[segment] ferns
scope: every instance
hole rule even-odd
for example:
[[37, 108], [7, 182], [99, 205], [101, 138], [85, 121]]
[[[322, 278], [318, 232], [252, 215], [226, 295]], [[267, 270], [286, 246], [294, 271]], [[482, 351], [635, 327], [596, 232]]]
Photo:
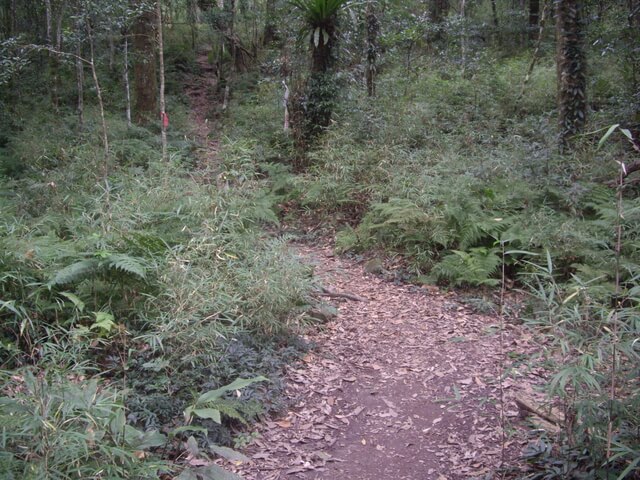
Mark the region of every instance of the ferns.
[[98, 259], [93, 258], [76, 262], [58, 271], [55, 275], [49, 282], [49, 286], [62, 286], [78, 282], [90, 276], [94, 275], [98, 272], [100, 263]]
[[141, 280], [146, 280], [146, 267], [143, 259], [134, 257], [124, 254], [111, 254], [104, 260], [104, 264], [109, 270], [114, 269], [127, 275], [132, 277], [136, 277]]
[[78, 261], [58, 271], [48, 283], [49, 287], [55, 287], [78, 283], [86, 279], [98, 277], [115, 278], [114, 274], [120, 273], [129, 278], [146, 281], [146, 267], [143, 259], [123, 254], [108, 254], [101, 258], [91, 258]]
[[495, 248], [488, 249], [483, 247], [471, 248], [468, 252], [455, 250], [451, 251], [454, 253], [445, 256], [434, 268], [432, 272], [435, 277], [442, 280], [446, 280], [456, 286], [467, 284], [475, 286], [487, 285], [494, 286], [499, 284], [499, 280], [491, 277], [496, 273], [501, 263], [501, 258], [499, 255], [499, 250]]

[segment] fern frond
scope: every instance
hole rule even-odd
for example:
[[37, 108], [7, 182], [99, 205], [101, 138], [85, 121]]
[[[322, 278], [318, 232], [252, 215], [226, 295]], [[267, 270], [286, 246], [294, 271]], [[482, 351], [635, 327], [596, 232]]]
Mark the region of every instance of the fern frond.
[[219, 410], [223, 414], [230, 418], [237, 420], [244, 424], [247, 424], [247, 421], [245, 417], [239, 410], [240, 404], [236, 401], [223, 399], [219, 399], [214, 403], [213, 407]]
[[142, 280], [146, 280], [146, 267], [144, 262], [142, 259], [123, 254], [111, 254], [106, 260], [106, 265], [110, 268], [137, 277]]
[[501, 260], [496, 249], [489, 249], [482, 247], [474, 248], [467, 252], [457, 250], [453, 250], [451, 254], [445, 256], [433, 269], [433, 274], [439, 279], [448, 281], [457, 286], [465, 284], [472, 285], [495, 285], [500, 282], [496, 279], [490, 277], [496, 273], [501, 262]]
[[49, 287], [66, 285], [78, 282], [88, 277], [96, 274], [99, 270], [100, 262], [96, 259], [86, 259], [74, 263], [58, 271], [48, 283]]

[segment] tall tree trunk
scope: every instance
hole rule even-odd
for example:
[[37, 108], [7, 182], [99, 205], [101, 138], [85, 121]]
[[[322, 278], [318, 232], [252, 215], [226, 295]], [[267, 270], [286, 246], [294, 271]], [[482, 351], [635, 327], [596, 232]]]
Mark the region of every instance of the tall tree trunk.
[[332, 18], [321, 27], [312, 32], [310, 40], [312, 52], [312, 62], [311, 69], [312, 73], [324, 73], [328, 72], [333, 62], [333, 49], [335, 42], [335, 18]]
[[199, 15], [198, 4], [196, 0], [187, 0], [186, 8], [187, 16], [187, 20], [189, 24], [191, 33], [191, 37], [192, 49], [195, 50], [197, 41], [197, 29], [198, 19]]
[[634, 107], [633, 121], [640, 124], [640, 59], [638, 53], [640, 42], [640, 0], [628, 0], [628, 23], [629, 37], [627, 50], [629, 51], [628, 57], [631, 73], [631, 96]]
[[583, 47], [582, 16], [583, 0], [555, 0], [557, 49], [558, 100], [559, 120], [559, 149], [564, 152], [569, 146], [571, 138], [582, 131], [586, 122], [587, 107], [586, 94], [586, 59]]
[[115, 71], [115, 56], [116, 52], [114, 35], [110, 33], [109, 32], [108, 36], [109, 57], [109, 70], [112, 75]]
[[268, 45], [277, 39], [276, 14], [276, 9], [275, 0], [266, 0], [265, 5], [265, 25], [263, 37], [263, 44]]
[[367, 6], [366, 18], [367, 36], [367, 60], [366, 81], [368, 96], [372, 98], [375, 94], [375, 80], [376, 66], [378, 51], [378, 37], [380, 30], [380, 25], [376, 13], [374, 4], [371, 1]]
[[89, 43], [90, 55], [90, 66], [96, 92], [101, 120], [103, 145], [105, 154], [103, 168], [103, 177], [106, 182], [109, 172], [109, 146], [108, 133], [102, 92], [97, 73], [95, 61], [95, 48], [92, 28], [90, 23], [88, 20], [86, 23], [87, 38]]
[[[528, 17], [529, 37], [531, 41], [535, 41], [537, 37], [539, 22], [540, 24], [540, 0], [529, 0], [529, 13]], [[548, 0], [542, 0], [545, 1], [550, 1]]]
[[149, 118], [157, 116], [157, 90], [154, 23], [155, 25], [155, 13], [151, 10], [145, 10], [134, 22], [132, 30], [133, 35], [134, 63], [134, 90], [135, 94], [134, 119], [139, 125], [148, 122]]
[[162, 157], [165, 162], [167, 159], [167, 130], [169, 123], [169, 119], [166, 112], [165, 95], [165, 82], [164, 59], [164, 47], [161, 0], [157, 0], [156, 3], [157, 28], [158, 40], [158, 51], [160, 72], [160, 90], [159, 95], [160, 103], [161, 125]]
[[131, 98], [131, 94], [129, 72], [129, 45], [128, 34], [126, 31], [124, 35], [123, 62], [123, 80], [125, 89], [126, 111], [126, 115], [127, 125], [130, 129], [132, 126], [132, 117]]
[[449, 11], [449, 0], [431, 0], [429, 4], [429, 12], [430, 18], [433, 24], [437, 27], [433, 37], [434, 40], [438, 40], [442, 38], [442, 25], [444, 20], [447, 16]]
[[17, 19], [17, 0], [10, 0], [9, 4], [8, 21], [8, 37], [16, 36], [18, 32]]
[[223, 4], [225, 11], [228, 15], [228, 22], [225, 27], [224, 32], [225, 44], [231, 58], [230, 65], [230, 72], [228, 78], [224, 78], [224, 86], [222, 110], [226, 111], [228, 107], [230, 99], [230, 86], [231, 80], [235, 75], [237, 68], [237, 46], [235, 36], [236, 0], [224, 0]]
[[492, 16], [494, 27], [496, 28], [496, 32], [499, 27], [499, 20], [497, 10], [496, 0], [491, 0]]
[[[76, 48], [76, 73], [77, 95], [77, 104], [78, 126], [81, 132], [84, 128], [84, 64], [82, 60], [82, 43], [79, 39]], [[82, 21], [80, 17], [78, 17], [75, 22], [76, 33], [82, 31]]]
[[463, 74], [465, 73], [467, 60], [467, 40], [466, 17], [466, 0], [460, 0], [460, 15], [462, 20], [461, 43], [461, 54], [462, 70]]
[[45, 29], [45, 35], [46, 45], [48, 49], [48, 64], [50, 81], [51, 81], [49, 93], [50, 93], [51, 103], [54, 109], [57, 110], [59, 102], [58, 99], [58, 90], [57, 85], [58, 81], [57, 77], [58, 75], [57, 54], [53, 53], [54, 48], [53, 37], [53, 12], [51, 0], [45, 0], [45, 20], [46, 24]]

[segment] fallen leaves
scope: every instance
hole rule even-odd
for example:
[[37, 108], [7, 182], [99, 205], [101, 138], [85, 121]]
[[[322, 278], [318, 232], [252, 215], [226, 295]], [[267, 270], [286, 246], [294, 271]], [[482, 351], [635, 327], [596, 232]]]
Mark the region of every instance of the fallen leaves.
[[[262, 423], [260, 437], [249, 447], [251, 462], [233, 466], [248, 479], [275, 480], [285, 475], [293, 478], [318, 479], [348, 478], [352, 480], [391, 478], [453, 480], [485, 475], [500, 463], [502, 433], [498, 408], [500, 351], [495, 319], [475, 314], [457, 302], [454, 294], [444, 294], [432, 287], [424, 288], [396, 284], [363, 273], [362, 266], [333, 255], [329, 248], [299, 246], [300, 254], [315, 267], [315, 271], [332, 290], [352, 293], [368, 302], [339, 301], [337, 319], [308, 334], [308, 340], [318, 345], [317, 349], [305, 355], [300, 363], [287, 369], [289, 410], [283, 417]], [[504, 333], [514, 350], [525, 354], [534, 340], [513, 327]], [[520, 372], [517, 367], [511, 367], [514, 377], [505, 379], [503, 386], [507, 392], [521, 387], [525, 378], [531, 383], [540, 372]], [[518, 455], [516, 443], [508, 445], [512, 456]]]

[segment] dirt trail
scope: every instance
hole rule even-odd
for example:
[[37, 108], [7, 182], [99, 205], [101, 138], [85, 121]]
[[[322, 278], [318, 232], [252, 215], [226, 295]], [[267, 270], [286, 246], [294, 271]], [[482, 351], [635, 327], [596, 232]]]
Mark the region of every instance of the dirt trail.
[[[361, 264], [333, 255], [331, 247], [295, 246], [303, 260], [314, 265], [316, 273], [331, 290], [362, 297], [360, 301], [332, 297], [331, 302], [338, 306], [338, 316], [307, 338], [318, 346], [300, 365], [289, 368], [287, 394], [292, 404], [288, 414], [258, 426], [260, 437], [247, 450], [252, 462], [234, 469], [248, 479], [334, 479], [357, 480], [390, 479], [448, 479], [481, 478], [495, 471], [501, 460], [502, 432], [500, 418], [500, 337], [497, 318], [474, 314], [456, 300], [456, 295], [408, 285], [400, 285], [366, 273]], [[508, 423], [516, 419], [518, 412], [509, 397], [536, 379], [535, 372], [525, 371], [516, 368], [505, 381], [505, 411]], [[507, 325], [504, 342], [509, 351], [525, 352], [530, 349], [529, 340], [517, 327]], [[519, 452], [524, 442], [517, 436], [506, 439], [506, 460], [512, 460]]]
[[[317, 346], [301, 363], [289, 368], [286, 377], [290, 409], [280, 418], [268, 420], [256, 426], [259, 437], [244, 451], [252, 461], [239, 465], [228, 463], [224, 467], [241, 474], [248, 480], [302, 479], [361, 480], [447, 480], [490, 477], [503, 460], [501, 410], [505, 415], [505, 425], [511, 433], [505, 439], [504, 460], [510, 463], [516, 458], [525, 442], [524, 430], [518, 426], [518, 411], [510, 398], [523, 390], [533, 397], [532, 385], [540, 383], [543, 372], [517, 365], [516, 360], [535, 350], [530, 337], [519, 327], [506, 322], [503, 340], [504, 358], [516, 358], [508, 363], [509, 375], [501, 384], [504, 391], [504, 410], [500, 400], [500, 329], [497, 316], [478, 315], [459, 302], [455, 294], [443, 293], [437, 289], [398, 284], [365, 272], [361, 263], [333, 255], [331, 245], [293, 245], [303, 261], [314, 266], [315, 273], [331, 291], [346, 293], [360, 300], [335, 297], [326, 300], [338, 308], [338, 315], [309, 335], [307, 340]], [[205, 52], [198, 56], [201, 73], [190, 80], [186, 90], [192, 102], [195, 133], [201, 142], [200, 169], [210, 177], [215, 176], [218, 143], [212, 136], [211, 114], [215, 101], [215, 75]]]
[[185, 92], [190, 99], [193, 134], [196, 138], [199, 145], [197, 157], [199, 161], [198, 169], [205, 175], [207, 181], [211, 181], [217, 170], [217, 159], [219, 144], [216, 129], [218, 125], [216, 108], [217, 80], [215, 68], [209, 61], [209, 51], [202, 51], [197, 53], [196, 61], [199, 71], [188, 78], [185, 87]]

